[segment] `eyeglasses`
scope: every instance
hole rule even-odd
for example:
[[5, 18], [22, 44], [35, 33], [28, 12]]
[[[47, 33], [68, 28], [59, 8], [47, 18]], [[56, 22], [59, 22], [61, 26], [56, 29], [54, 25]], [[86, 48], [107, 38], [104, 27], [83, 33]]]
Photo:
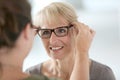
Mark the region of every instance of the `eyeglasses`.
[[53, 29], [38, 29], [38, 34], [41, 38], [46, 39], [50, 38], [53, 31], [55, 35], [59, 37], [63, 37], [67, 35], [70, 28], [74, 26], [72, 25], [68, 26], [64, 26]]

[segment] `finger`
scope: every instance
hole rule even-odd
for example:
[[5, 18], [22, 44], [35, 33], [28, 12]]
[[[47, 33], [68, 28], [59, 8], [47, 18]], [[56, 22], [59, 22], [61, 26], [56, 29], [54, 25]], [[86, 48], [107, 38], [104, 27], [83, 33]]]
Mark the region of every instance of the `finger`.
[[91, 29], [91, 32], [90, 30], [92, 37], [92, 41], [96, 33], [95, 31]]
[[59, 60], [57, 59], [58, 60], [54, 60], [54, 67], [52, 72], [54, 76], [60, 77], [61, 75], [61, 66]]
[[57, 74], [57, 70], [56, 69], [57, 63], [55, 59], [52, 59], [52, 63], [53, 62], [51, 71], [54, 76], [58, 75]]
[[78, 34], [86, 34], [87, 33], [87, 29], [88, 31], [89, 29], [88, 25], [84, 25], [86, 24], [79, 22], [74, 23], [76, 24], [75, 28], [78, 30]]
[[92, 29], [89, 30], [89, 31], [92, 36], [94, 36], [96, 32]]
[[90, 29], [91, 34], [94, 35], [95, 35], [96, 32], [92, 29]]

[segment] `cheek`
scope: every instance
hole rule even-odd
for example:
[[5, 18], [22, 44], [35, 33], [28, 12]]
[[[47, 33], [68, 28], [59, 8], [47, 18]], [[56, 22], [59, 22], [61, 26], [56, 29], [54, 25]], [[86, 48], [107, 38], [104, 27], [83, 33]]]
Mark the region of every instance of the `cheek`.
[[67, 50], [69, 50], [70, 52], [71, 46], [71, 40], [70, 36], [67, 36], [62, 39], [62, 40], [66, 46]]
[[69, 51], [71, 51], [73, 49], [74, 45], [74, 38], [72, 34], [69, 34], [66, 39], [67, 46]]
[[71, 38], [67, 37], [65, 39], [64, 37], [64, 41], [63, 39], [64, 43], [66, 43], [68, 45], [70, 45], [71, 40], [69, 39]]

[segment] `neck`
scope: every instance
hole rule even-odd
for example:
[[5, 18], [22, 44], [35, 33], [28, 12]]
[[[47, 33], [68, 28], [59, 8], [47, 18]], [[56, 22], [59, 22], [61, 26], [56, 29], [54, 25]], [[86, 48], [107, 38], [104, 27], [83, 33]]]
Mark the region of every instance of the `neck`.
[[18, 65], [15, 65], [11, 63], [12, 64], [8, 63], [7, 64], [5, 63], [1, 63], [2, 70], [3, 69], [16, 69], [18, 71], [22, 71], [22, 67]]
[[2, 76], [2, 64], [0, 62], [0, 79]]
[[17, 66], [6, 64], [2, 64], [2, 75], [0, 80], [17, 80], [22, 79], [27, 77], [27, 75], [22, 72], [22, 68]]
[[11, 66], [15, 67], [15, 66], [20, 68], [18, 69], [22, 69], [23, 62], [23, 58], [22, 60], [20, 53], [21, 54], [20, 52], [22, 52], [17, 49], [18, 48], [13, 49], [9, 49], [5, 48], [7, 49], [4, 48], [4, 50], [0, 50], [0, 63], [3, 65], [7, 66]]

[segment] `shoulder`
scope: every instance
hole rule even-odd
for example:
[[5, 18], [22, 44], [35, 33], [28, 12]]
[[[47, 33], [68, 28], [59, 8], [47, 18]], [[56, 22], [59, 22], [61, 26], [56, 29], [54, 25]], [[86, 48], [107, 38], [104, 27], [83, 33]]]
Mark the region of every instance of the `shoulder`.
[[25, 71], [27, 73], [33, 75], [44, 75], [42, 74], [43, 72], [41, 71], [45, 71], [44, 70], [49, 68], [51, 65], [51, 60], [48, 60], [42, 63], [40, 63], [29, 68]]
[[98, 78], [94, 80], [115, 80], [115, 77], [111, 68], [106, 65], [100, 63], [93, 60], [92, 59], [90, 70], [90, 77], [93, 78]]
[[38, 64], [33, 66], [27, 69], [25, 72], [32, 75], [38, 75], [39, 74], [40, 76], [41, 72], [41, 69], [42, 63], [40, 63]]

